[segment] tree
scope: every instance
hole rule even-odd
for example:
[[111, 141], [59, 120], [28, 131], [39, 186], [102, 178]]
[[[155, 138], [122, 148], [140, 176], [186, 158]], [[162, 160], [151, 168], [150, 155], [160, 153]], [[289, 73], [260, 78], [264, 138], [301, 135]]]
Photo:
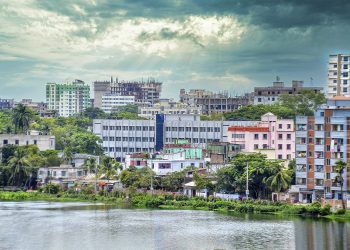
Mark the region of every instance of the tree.
[[34, 115], [31, 109], [26, 106], [22, 104], [18, 104], [18, 106], [13, 109], [12, 112], [13, 112], [12, 115], [13, 122], [15, 126], [15, 133], [19, 132], [18, 131], [22, 132], [26, 132], [30, 125], [31, 120], [32, 120]]
[[11, 133], [14, 129], [12, 116], [10, 112], [11, 111], [3, 110], [5, 111], [0, 111], [0, 133]]
[[345, 204], [343, 192], [343, 188], [344, 180], [343, 175], [344, 171], [347, 167], [347, 163], [341, 160], [338, 160], [335, 164], [335, 171], [337, 174], [334, 181], [340, 185], [341, 194], [342, 200], [342, 206], [344, 210], [345, 208]]
[[120, 113], [125, 113], [123, 112], [138, 114], [138, 106], [134, 104], [126, 104], [128, 105], [118, 106], [113, 109], [113, 112]]
[[86, 117], [90, 119], [103, 119], [107, 117], [106, 113], [101, 109], [99, 108], [93, 107], [89, 107], [84, 110], [81, 115], [82, 117]]
[[150, 188], [152, 180], [153, 178], [153, 183], [154, 187], [159, 186], [158, 180], [154, 178], [155, 174], [153, 170], [148, 167], [144, 167], [140, 169], [138, 169], [134, 166], [130, 166], [128, 169], [124, 169], [121, 173], [120, 175], [120, 179], [123, 185], [124, 186], [128, 188], [128, 187], [137, 188]]
[[275, 173], [268, 177], [264, 179], [267, 185], [269, 185], [270, 188], [276, 192], [282, 192], [280, 191], [285, 190], [289, 187], [291, 180], [291, 170], [284, 168], [283, 164], [280, 164], [280, 166]]
[[10, 180], [11, 183], [18, 186], [21, 186], [22, 184], [27, 182], [29, 176], [31, 176], [32, 170], [30, 164], [28, 160], [28, 156], [23, 148], [17, 148], [14, 154], [14, 156], [10, 157], [8, 164], [10, 168], [11, 175]]
[[122, 170], [122, 166], [120, 163], [109, 157], [106, 156], [102, 158], [102, 163], [100, 169], [100, 174], [102, 174], [106, 177], [107, 181], [107, 186], [105, 191], [107, 192], [109, 181], [111, 178], [115, 178], [118, 172], [116, 171], [118, 170]]
[[316, 92], [312, 90], [305, 89], [300, 91], [301, 92], [295, 95], [285, 94], [284, 94], [279, 97], [279, 101], [281, 105], [286, 107], [292, 110], [294, 110], [294, 115], [297, 116], [297, 115], [308, 116], [313, 115], [313, 113], [321, 104], [326, 103], [326, 98], [324, 93], [316, 93]]
[[96, 160], [97, 159], [93, 157], [86, 159], [85, 166], [86, 168], [89, 173], [94, 173], [95, 175], [95, 192], [97, 192], [97, 178], [98, 168]]
[[161, 186], [167, 190], [167, 191], [171, 191], [176, 192], [183, 188], [184, 179], [186, 174], [185, 171], [176, 171], [171, 173], [170, 173], [165, 176], [161, 178]]

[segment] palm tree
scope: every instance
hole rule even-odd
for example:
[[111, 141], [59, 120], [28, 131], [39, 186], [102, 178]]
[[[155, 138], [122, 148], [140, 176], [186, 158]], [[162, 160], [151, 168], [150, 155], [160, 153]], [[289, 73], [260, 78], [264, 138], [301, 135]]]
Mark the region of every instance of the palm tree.
[[85, 166], [89, 173], [94, 173], [95, 175], [95, 192], [97, 192], [97, 167], [96, 158], [92, 157], [90, 158], [88, 158], [85, 163]]
[[107, 192], [107, 189], [109, 184], [109, 180], [117, 175], [118, 171], [117, 173], [118, 168], [120, 171], [122, 168], [121, 164], [115, 160], [109, 157], [103, 157], [101, 166], [100, 170], [100, 174], [104, 174], [107, 179], [107, 186], [105, 191]]
[[63, 160], [64, 160], [66, 164], [71, 164], [73, 159], [73, 155], [72, 148], [70, 146], [66, 146], [63, 151]]
[[12, 117], [14, 125], [15, 125], [15, 133], [19, 132], [17, 131], [26, 132], [29, 127], [31, 121], [33, 117], [33, 113], [30, 108], [22, 104], [19, 104], [18, 106], [13, 109]]
[[278, 193], [288, 188], [291, 182], [292, 178], [291, 173], [292, 175], [292, 173], [290, 169], [287, 169], [282, 166], [280, 166], [277, 171], [272, 175], [266, 178], [264, 178], [264, 182], [273, 190]]
[[31, 175], [32, 171], [30, 164], [28, 160], [28, 157], [24, 149], [20, 148], [19, 148], [15, 151], [14, 155], [9, 158], [8, 165], [10, 169], [11, 173], [10, 182], [11, 180], [12, 184], [16, 183], [17, 186], [20, 186], [23, 181], [27, 181], [28, 177]]
[[344, 210], [345, 208], [345, 204], [343, 194], [343, 185], [344, 181], [343, 174], [344, 171], [347, 167], [347, 163], [341, 160], [338, 160], [335, 164], [335, 171], [337, 174], [337, 175], [334, 180], [334, 181], [340, 185], [340, 189], [342, 197], [342, 206]]

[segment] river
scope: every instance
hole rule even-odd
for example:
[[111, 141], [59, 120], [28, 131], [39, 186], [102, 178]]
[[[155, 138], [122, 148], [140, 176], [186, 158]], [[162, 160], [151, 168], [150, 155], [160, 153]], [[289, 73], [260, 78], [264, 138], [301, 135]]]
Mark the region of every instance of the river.
[[298, 217], [286, 218], [279, 218], [269, 215], [248, 215], [234, 216], [208, 211], [172, 210], [123, 209], [110, 207], [102, 204], [39, 202], [0, 202], [0, 249], [36, 250], [37, 249], [59, 250], [120, 249], [225, 249], [350, 249], [350, 223], [333, 222], [323, 220], [303, 219]]

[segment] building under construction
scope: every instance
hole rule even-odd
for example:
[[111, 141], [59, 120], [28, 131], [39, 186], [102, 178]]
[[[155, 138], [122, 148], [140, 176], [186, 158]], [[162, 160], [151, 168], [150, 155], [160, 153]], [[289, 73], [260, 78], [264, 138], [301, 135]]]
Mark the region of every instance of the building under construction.
[[114, 82], [112, 77], [110, 81], [95, 81], [93, 85], [94, 85], [94, 107], [102, 108], [102, 99], [103, 95], [110, 94], [114, 94], [122, 96], [135, 96], [135, 102], [141, 104], [153, 104], [159, 101], [162, 86], [162, 82], [158, 82], [151, 78], [146, 81], [120, 81], [119, 82], [117, 78]]
[[180, 101], [189, 105], [202, 107], [202, 114], [207, 115], [214, 113], [225, 112], [229, 112], [252, 103], [251, 95], [247, 94], [240, 96], [230, 96], [227, 92], [219, 93], [215, 93], [201, 89], [192, 89], [188, 92], [185, 91], [185, 89], [180, 89]]

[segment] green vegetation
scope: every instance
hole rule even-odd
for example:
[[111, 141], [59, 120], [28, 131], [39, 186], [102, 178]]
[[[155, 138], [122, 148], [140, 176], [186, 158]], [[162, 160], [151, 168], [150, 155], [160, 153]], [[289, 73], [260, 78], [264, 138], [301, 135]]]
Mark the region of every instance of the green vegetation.
[[310, 205], [295, 205], [284, 203], [257, 200], [235, 201], [228, 201], [217, 198], [209, 197], [209, 199], [202, 197], [196, 197], [191, 199], [183, 195], [177, 195], [166, 193], [159, 195], [154, 195], [142, 193], [137, 193], [133, 192], [128, 194], [120, 191], [112, 191], [106, 196], [103, 194], [94, 194], [90, 186], [78, 193], [73, 190], [59, 191], [55, 190], [52, 186], [49, 194], [48, 188], [44, 187], [42, 192], [0, 192], [0, 201], [21, 201], [25, 200], [30, 201], [36, 200], [49, 201], [81, 201], [94, 202], [98, 201], [117, 205], [124, 204], [132, 207], [139, 208], [166, 209], [188, 209], [211, 210], [223, 212], [248, 213], [273, 214], [286, 215], [298, 215], [312, 217], [324, 217], [332, 219], [337, 219], [350, 220], [350, 213], [342, 213], [343, 211], [332, 213], [329, 205], [322, 207], [320, 203], [316, 202]]

